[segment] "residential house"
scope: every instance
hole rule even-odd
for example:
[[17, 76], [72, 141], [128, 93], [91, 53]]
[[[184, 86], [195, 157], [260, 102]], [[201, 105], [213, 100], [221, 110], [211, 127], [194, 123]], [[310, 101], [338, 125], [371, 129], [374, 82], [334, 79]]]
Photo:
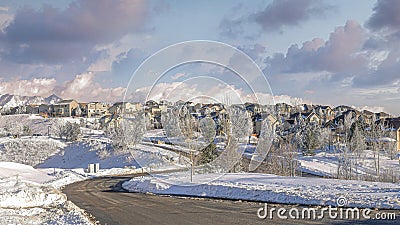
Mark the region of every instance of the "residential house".
[[28, 105], [27, 104], [25, 113], [30, 114], [39, 114], [39, 106], [37, 105], [35, 105], [31, 104], [33, 105]]
[[320, 116], [319, 116], [313, 111], [309, 112], [304, 112], [291, 114], [290, 119], [289, 117], [288, 121], [292, 120], [297, 121], [297, 124], [300, 120], [304, 120], [307, 123], [312, 124], [316, 124], [320, 125], [322, 124], [322, 120], [321, 120]]
[[314, 108], [313, 105], [307, 104], [299, 104], [301, 105], [297, 106], [302, 112], [306, 112], [310, 111]]
[[123, 114], [126, 116], [131, 116], [135, 114], [136, 112], [141, 110], [142, 108], [141, 104], [139, 103], [121, 102], [116, 102], [118, 103], [114, 103], [108, 110], [110, 114], [116, 114], [118, 115]]
[[291, 105], [284, 103], [277, 103], [275, 106], [275, 110], [276, 114], [284, 116], [286, 116], [290, 115], [293, 108]]
[[81, 112], [81, 117], [87, 117], [88, 113], [87, 112], [87, 107], [88, 103], [79, 103], [79, 107]]
[[253, 122], [253, 134], [260, 135], [260, 132], [262, 128], [262, 121], [267, 120], [269, 120], [268, 121], [270, 125], [273, 130], [277, 130], [276, 129], [279, 124], [279, 123], [278, 119], [273, 116], [273, 115], [265, 113], [261, 113], [260, 116], [260, 117], [255, 118], [255, 120]]
[[365, 123], [370, 125], [371, 124], [376, 121], [373, 120], [377, 118], [376, 117], [374, 113], [370, 111], [367, 110], [363, 110], [362, 113], [362, 117]]
[[396, 118], [390, 118], [382, 119], [381, 121], [383, 122], [384, 126], [388, 127], [392, 132], [396, 132], [396, 135], [393, 136], [396, 136], [397, 146], [397, 151], [399, 151], [400, 153], [400, 117]]
[[251, 112], [253, 115], [256, 114], [257, 114], [261, 113], [262, 109], [260, 105], [261, 104], [253, 103], [245, 103], [246, 110]]
[[99, 119], [100, 127], [103, 129], [110, 129], [115, 128], [119, 126], [122, 120], [122, 117], [118, 114], [110, 114], [112, 115], [107, 115], [102, 117]]
[[330, 106], [316, 106], [318, 107], [314, 108], [315, 113], [322, 119], [322, 124], [324, 124], [329, 121], [335, 118], [335, 113]]
[[52, 111], [53, 116], [66, 117], [76, 116], [76, 111], [79, 107], [79, 105], [77, 101], [72, 99], [70, 100], [63, 100], [55, 104], [54, 103], [53, 109], [53, 113]]
[[376, 118], [377, 120], [390, 118], [391, 117], [390, 114], [388, 114], [384, 112], [378, 112], [380, 113], [375, 113]]
[[337, 117], [350, 110], [355, 110], [352, 107], [343, 105], [339, 105], [341, 106], [338, 106], [334, 108], [333, 107], [333, 111], [335, 112], [335, 117]]
[[351, 109], [346, 111], [341, 113], [341, 114], [337, 116], [333, 119], [333, 123], [337, 126], [340, 126], [344, 124], [345, 116], [351, 115], [351, 118], [354, 120], [358, 120], [361, 115], [362, 114], [353, 109]]
[[86, 105], [86, 114], [88, 118], [97, 118], [105, 116], [110, 114], [109, 111], [109, 105], [105, 103], [99, 102], [91, 102]]

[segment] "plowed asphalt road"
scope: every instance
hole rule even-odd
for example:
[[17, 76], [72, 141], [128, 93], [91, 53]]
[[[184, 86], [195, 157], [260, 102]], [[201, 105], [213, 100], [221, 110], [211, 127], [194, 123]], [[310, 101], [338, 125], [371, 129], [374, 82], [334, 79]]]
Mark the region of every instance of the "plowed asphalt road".
[[[209, 225], [214, 224], [400, 224], [400, 216], [398, 211], [390, 211], [397, 213], [397, 221], [374, 220], [362, 221], [350, 220], [352, 221], [327, 219], [319, 220], [309, 220], [280, 219], [275, 215], [274, 219], [259, 219], [256, 214], [258, 209], [264, 205], [263, 203], [208, 199], [185, 198], [124, 192], [121, 187], [122, 182], [132, 177], [108, 177], [92, 179], [79, 182], [67, 186], [62, 190], [72, 202], [92, 215], [102, 224], [115, 225], [142, 224], [205, 224]], [[297, 207], [301, 210], [302, 206], [284, 205], [270, 203], [267, 207], [283, 207], [288, 210], [292, 207]]]

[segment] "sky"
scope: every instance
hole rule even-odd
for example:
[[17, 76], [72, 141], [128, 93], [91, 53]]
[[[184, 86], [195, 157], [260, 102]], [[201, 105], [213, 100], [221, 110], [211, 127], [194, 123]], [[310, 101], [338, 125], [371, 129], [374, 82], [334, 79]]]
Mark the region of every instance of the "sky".
[[396, 0], [375, 1], [337, 0], [272, 0], [268, 1], [220, 0], [216, 1], [146, 0], [63, 0], [59, 1], [41, 0], [1, 0], [0, 5], [0, 94], [15, 94], [27, 96], [48, 96], [54, 93], [65, 99], [73, 98], [82, 101], [101, 101], [112, 102], [127, 99], [131, 100], [160, 99], [177, 100], [241, 102], [250, 101], [256, 95], [261, 104], [272, 99], [294, 104], [300, 102], [335, 106], [348, 105], [375, 111], [386, 111], [394, 115], [400, 115], [400, 2]]

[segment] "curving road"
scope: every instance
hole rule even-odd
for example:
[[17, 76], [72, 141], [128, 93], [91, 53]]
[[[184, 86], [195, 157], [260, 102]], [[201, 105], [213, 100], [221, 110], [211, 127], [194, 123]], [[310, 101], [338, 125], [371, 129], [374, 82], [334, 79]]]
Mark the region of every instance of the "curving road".
[[[121, 187], [122, 182], [132, 177], [108, 177], [92, 179], [79, 182], [67, 186], [62, 190], [72, 202], [92, 215], [102, 224], [114, 225], [141, 224], [250, 224], [353, 224], [382, 224], [399, 224], [399, 220], [393, 221], [377, 221], [375, 220], [363, 221], [317, 220], [296, 220], [268, 219], [263, 220], [258, 218], [256, 212], [264, 204], [258, 203], [211, 199], [204, 199], [184, 198], [165, 196], [160, 196], [138, 193], [132, 193], [124, 192]], [[270, 207], [282, 207], [289, 208], [291, 205], [285, 205], [269, 204]]]

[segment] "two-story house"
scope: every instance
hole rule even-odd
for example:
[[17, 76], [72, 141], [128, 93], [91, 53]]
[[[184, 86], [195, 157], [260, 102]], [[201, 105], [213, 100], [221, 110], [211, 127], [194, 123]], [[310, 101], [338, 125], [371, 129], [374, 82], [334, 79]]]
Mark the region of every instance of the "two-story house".
[[102, 117], [110, 114], [109, 111], [109, 105], [105, 103], [99, 102], [91, 102], [86, 105], [86, 114], [88, 118], [98, 117]]
[[77, 101], [72, 99], [70, 100], [63, 100], [53, 105], [53, 113], [52, 111], [53, 116], [65, 117], [69, 117], [77, 115], [76, 114], [76, 109], [79, 108], [79, 105]]

